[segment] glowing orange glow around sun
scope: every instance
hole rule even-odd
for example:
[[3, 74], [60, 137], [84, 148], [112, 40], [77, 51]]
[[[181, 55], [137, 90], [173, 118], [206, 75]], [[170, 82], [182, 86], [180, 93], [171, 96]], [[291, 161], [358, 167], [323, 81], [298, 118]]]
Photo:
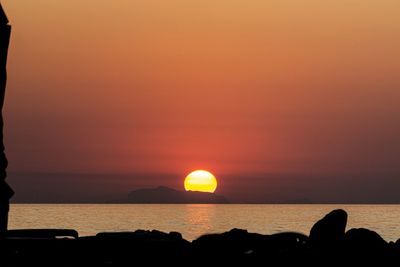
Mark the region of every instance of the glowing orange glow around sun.
[[217, 181], [214, 175], [211, 173], [207, 171], [203, 170], [196, 170], [187, 175], [184, 182], [184, 186], [186, 191], [190, 191], [207, 192], [211, 193], [215, 192], [215, 191], [217, 187]]

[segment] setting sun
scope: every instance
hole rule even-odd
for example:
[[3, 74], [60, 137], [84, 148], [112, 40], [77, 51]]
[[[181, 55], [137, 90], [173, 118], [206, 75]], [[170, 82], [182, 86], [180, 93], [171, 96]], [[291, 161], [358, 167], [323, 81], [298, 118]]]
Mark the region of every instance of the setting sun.
[[207, 171], [203, 170], [196, 170], [187, 175], [184, 182], [184, 186], [186, 191], [190, 191], [207, 192], [213, 193], [216, 190], [217, 186], [217, 181], [214, 175], [211, 173]]

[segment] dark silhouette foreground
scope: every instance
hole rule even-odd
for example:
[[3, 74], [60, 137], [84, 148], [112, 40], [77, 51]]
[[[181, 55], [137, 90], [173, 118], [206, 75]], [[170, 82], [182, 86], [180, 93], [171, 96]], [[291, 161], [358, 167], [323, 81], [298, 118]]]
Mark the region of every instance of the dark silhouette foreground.
[[10, 186], [5, 182], [6, 174], [6, 169], [8, 164], [6, 156], [4, 152], [3, 133], [3, 123], [2, 110], [4, 101], [6, 86], [7, 75], [6, 68], [8, 49], [11, 30], [11, 26], [8, 24], [8, 20], [2, 7], [0, 2], [0, 239], [2, 237], [7, 229], [8, 219], [9, 201], [14, 193]]
[[400, 241], [388, 243], [375, 232], [365, 229], [351, 229], [346, 232], [347, 214], [344, 210], [334, 210], [316, 223], [312, 228], [309, 236], [299, 233], [288, 232], [269, 235], [250, 233], [245, 230], [236, 229], [220, 234], [207, 234], [191, 242], [187, 241], [177, 232], [166, 233], [154, 230], [150, 231], [138, 230], [134, 232], [116, 232], [100, 233], [95, 236], [79, 237], [77, 232], [73, 230], [42, 229], [38, 230], [13, 230], [8, 232], [8, 237], [0, 242], [1, 247], [6, 248], [0, 256], [0, 266], [154, 266], [159, 264], [167, 266], [185, 265], [190, 266], [229, 266], [347, 266], [351, 265], [360, 266], [400, 266]]

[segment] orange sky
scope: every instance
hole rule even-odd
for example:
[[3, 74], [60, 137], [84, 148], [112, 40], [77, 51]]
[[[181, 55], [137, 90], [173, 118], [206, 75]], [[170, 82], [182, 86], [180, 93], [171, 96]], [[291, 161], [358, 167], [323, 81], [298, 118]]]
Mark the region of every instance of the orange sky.
[[9, 58], [9, 80], [5, 109], [7, 154], [10, 161], [10, 170], [16, 172], [153, 173], [175, 173], [181, 176], [196, 168], [208, 169], [227, 180], [230, 174], [295, 173], [328, 174], [353, 173], [400, 173], [398, 158], [400, 151], [400, 15], [400, 1], [374, 1], [352, 0], [347, 1], [293, 0], [260, 1], [252, 0], [157, 0], [135, 1], [7, 0], [2, 2], [13, 27]]

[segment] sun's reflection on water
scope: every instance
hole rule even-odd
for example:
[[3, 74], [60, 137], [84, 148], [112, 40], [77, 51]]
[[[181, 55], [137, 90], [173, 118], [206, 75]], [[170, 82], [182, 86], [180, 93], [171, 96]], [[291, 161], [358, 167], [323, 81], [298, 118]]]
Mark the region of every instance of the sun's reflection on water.
[[188, 204], [183, 206], [185, 210], [184, 215], [184, 224], [190, 228], [194, 236], [199, 236], [206, 233], [212, 233], [215, 228], [214, 221], [215, 223], [216, 208], [216, 204]]

